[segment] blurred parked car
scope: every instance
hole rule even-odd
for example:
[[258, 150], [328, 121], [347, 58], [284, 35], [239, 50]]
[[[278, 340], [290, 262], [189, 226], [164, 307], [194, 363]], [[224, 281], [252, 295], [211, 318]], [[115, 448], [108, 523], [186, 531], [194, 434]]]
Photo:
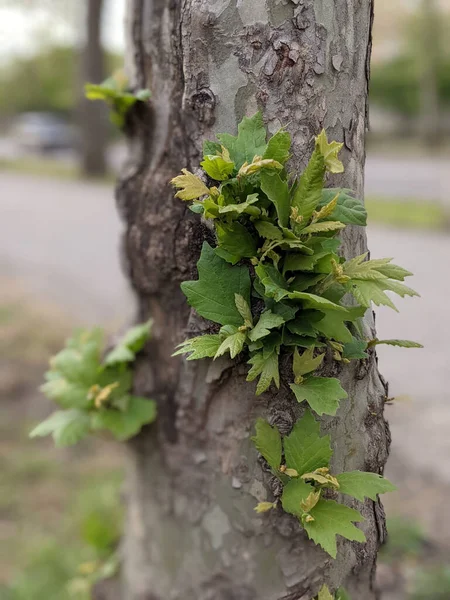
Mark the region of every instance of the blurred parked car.
[[10, 137], [16, 142], [18, 146], [25, 150], [39, 152], [50, 152], [75, 148], [77, 144], [76, 134], [74, 128], [62, 119], [52, 113], [40, 112], [28, 112], [15, 117], [10, 130]]

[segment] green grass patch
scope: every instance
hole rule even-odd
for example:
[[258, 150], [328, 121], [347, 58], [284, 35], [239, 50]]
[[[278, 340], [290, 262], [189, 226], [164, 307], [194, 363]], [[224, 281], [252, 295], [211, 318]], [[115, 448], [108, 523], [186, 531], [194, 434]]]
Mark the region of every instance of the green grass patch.
[[403, 229], [408, 228], [414, 229], [446, 231], [450, 230], [450, 212], [438, 202], [409, 199], [401, 200], [392, 198], [376, 197], [368, 196], [365, 202], [369, 219], [369, 223], [377, 223]]
[[[27, 156], [13, 159], [0, 159], [0, 170], [37, 176], [49, 177], [58, 179], [73, 180], [83, 178], [79, 168], [76, 164], [49, 157], [33, 156]], [[95, 181], [110, 183], [115, 181], [115, 176], [109, 173], [104, 177], [94, 178], [89, 179]]]

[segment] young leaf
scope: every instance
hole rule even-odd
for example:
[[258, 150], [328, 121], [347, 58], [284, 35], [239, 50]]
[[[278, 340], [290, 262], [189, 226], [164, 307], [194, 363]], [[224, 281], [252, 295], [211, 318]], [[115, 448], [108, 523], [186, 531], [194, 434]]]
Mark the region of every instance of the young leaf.
[[233, 218], [237, 218], [238, 215], [246, 213], [252, 216], [258, 216], [261, 212], [259, 208], [252, 206], [259, 200], [258, 193], [248, 195], [246, 201], [236, 204], [228, 204], [224, 206], [218, 206], [218, 213], [221, 214], [235, 213], [236, 217], [233, 214]]
[[237, 309], [239, 313], [242, 317], [244, 321], [244, 324], [250, 327], [253, 327], [253, 318], [252, 313], [250, 307], [248, 303], [243, 296], [239, 294], [235, 294], [235, 304]]
[[255, 445], [258, 451], [265, 459], [274, 471], [278, 471], [281, 464], [282, 454], [281, 436], [276, 426], [272, 427], [268, 422], [261, 418], [258, 418], [255, 425], [256, 435], [251, 438]]
[[300, 355], [297, 348], [295, 348], [293, 356], [293, 372], [295, 377], [301, 379], [303, 375], [315, 371], [319, 367], [323, 360], [325, 354], [321, 354], [315, 357], [314, 356], [314, 346], [304, 351], [302, 355]]
[[367, 213], [362, 201], [356, 198], [351, 195], [351, 190], [345, 189], [328, 188], [323, 190], [320, 202], [318, 206], [320, 208], [326, 205], [334, 198], [338, 195], [336, 207], [329, 217], [345, 224], [350, 224], [362, 226], [366, 226], [367, 222]]
[[58, 376], [58, 372], [50, 371], [52, 377], [39, 388], [48, 398], [54, 401], [64, 408], [71, 409], [69, 408], [84, 409], [89, 408], [92, 403], [89, 397], [89, 390], [91, 386], [84, 383], [75, 382], [71, 382], [64, 378]]
[[302, 219], [301, 223], [305, 226], [316, 208], [321, 199], [323, 186], [323, 181], [325, 173], [325, 163], [324, 158], [320, 150], [316, 147], [308, 164], [300, 179], [291, 202], [293, 208], [297, 208], [298, 216]]
[[375, 473], [356, 471], [351, 472], [345, 472], [336, 476], [339, 486], [339, 492], [350, 496], [362, 502], [365, 498], [369, 498], [374, 501], [377, 499], [377, 495], [396, 490], [397, 489], [391, 482], [380, 475]]
[[198, 281], [189, 281], [181, 283], [181, 289], [186, 296], [188, 302], [199, 314], [205, 318], [223, 325], [229, 324], [238, 326], [242, 325], [242, 319], [236, 307], [234, 295], [238, 292], [249, 304], [251, 283], [247, 267], [241, 266], [231, 266], [216, 254], [206, 241], [203, 245], [201, 256], [197, 264], [199, 277]]
[[289, 292], [287, 295], [288, 298], [292, 300], [303, 300], [305, 308], [310, 308], [314, 309], [323, 310], [325, 309], [335, 311], [346, 312], [346, 308], [335, 303], [323, 297], [318, 295], [305, 292], [298, 292]]
[[308, 472], [312, 472], [319, 468], [328, 466], [332, 455], [329, 436], [320, 436], [320, 425], [314, 418], [311, 412], [307, 410], [302, 418], [296, 422], [290, 434], [284, 438], [284, 447], [286, 464], [289, 468], [293, 468], [300, 474]]
[[83, 438], [89, 433], [90, 425], [87, 413], [74, 409], [71, 410], [57, 411], [34, 428], [29, 434], [31, 438], [46, 436], [51, 434], [57, 447], [69, 446], [75, 444]]
[[238, 177], [251, 175], [259, 171], [264, 169], [275, 170], [282, 170], [283, 166], [279, 162], [272, 159], [263, 159], [259, 156], [255, 156], [250, 164], [244, 163], [240, 169], [239, 168]]
[[313, 492], [314, 494], [314, 488], [301, 479], [291, 479], [283, 488], [282, 499], [281, 499], [283, 510], [300, 518], [301, 518], [305, 511], [302, 506]]
[[196, 176], [186, 169], [182, 169], [183, 174], [176, 177], [171, 180], [171, 184], [180, 190], [174, 196], [186, 201], [195, 199], [207, 194], [209, 194], [209, 190], [205, 184]]
[[218, 349], [214, 357], [214, 359], [224, 354], [229, 351], [231, 358], [235, 358], [236, 355], [240, 353], [243, 349], [246, 338], [246, 333], [238, 330], [235, 331], [235, 332], [225, 338]]
[[289, 156], [289, 152], [291, 144], [291, 137], [289, 133], [283, 130], [279, 130], [270, 138], [268, 142], [267, 147], [263, 155], [263, 159], [273, 159], [283, 164], [288, 160]]
[[238, 170], [245, 162], [252, 163], [254, 156], [263, 156], [266, 150], [266, 131], [261, 113], [258, 112], [250, 118], [244, 117], [238, 126], [238, 136], [233, 136], [227, 133], [219, 134], [217, 137], [223, 146], [229, 151], [231, 159]]
[[256, 341], [270, 334], [270, 329], [278, 327], [284, 323], [284, 320], [282, 316], [272, 313], [269, 309], [261, 314], [259, 319], [257, 323], [253, 329], [249, 332], [248, 336], [251, 341]]
[[360, 513], [355, 510], [331, 500], [326, 500], [321, 498], [315, 507], [311, 509], [310, 514], [314, 520], [308, 522], [304, 522], [303, 525], [310, 539], [323, 548], [332, 558], [336, 558], [337, 552], [336, 539], [336, 535], [340, 535], [345, 538], [351, 541], [366, 542], [365, 534], [352, 523], [359, 522], [364, 520]]
[[316, 138], [316, 146], [319, 150], [324, 158], [326, 169], [331, 173], [337, 174], [344, 172], [344, 167], [342, 163], [338, 158], [338, 152], [343, 148], [343, 143], [339, 143], [335, 141], [328, 142], [327, 136], [324, 128]]
[[393, 339], [387, 340], [380, 340], [376, 339], [369, 342], [369, 346], [373, 346], [382, 344], [387, 345], [400, 347], [405, 348], [423, 348], [423, 345], [417, 342], [412, 341], [408, 340]]
[[289, 384], [299, 403], [306, 400], [311, 408], [319, 415], [326, 414], [334, 416], [338, 409], [340, 400], [348, 397], [346, 392], [341, 386], [339, 380], [335, 378], [317, 377], [310, 376], [300, 384]]
[[318, 222], [310, 224], [301, 231], [302, 235], [326, 232], [331, 231], [337, 231], [345, 228], [345, 224], [338, 221], [321, 221], [323, 222]]
[[265, 513], [272, 509], [276, 508], [276, 502], [261, 502], [257, 504], [257, 505], [254, 509], [256, 513], [261, 514]]
[[283, 235], [280, 229], [271, 223], [267, 221], [255, 221], [255, 227], [260, 235], [260, 236], [270, 240], [283, 240]]
[[223, 181], [229, 178], [234, 169], [234, 163], [230, 160], [223, 156], [211, 155], [206, 155], [204, 161], [200, 163], [204, 171], [213, 179], [217, 181]]
[[171, 355], [174, 356], [184, 354], [189, 354], [185, 360], [195, 360], [207, 357], [214, 357], [216, 354], [222, 342], [222, 336], [215, 334], [210, 335], [203, 335], [189, 339], [185, 341], [177, 347], [178, 349]]
[[317, 600], [334, 600], [334, 598], [330, 592], [328, 587], [324, 584], [319, 592], [319, 594]]
[[259, 395], [268, 389], [273, 380], [278, 389], [280, 385], [279, 370], [279, 360], [277, 351], [273, 351], [266, 357], [263, 352], [257, 352], [249, 359], [248, 364], [253, 365], [247, 376], [247, 381], [253, 381], [256, 377], [260, 376], [256, 389], [256, 395]]
[[279, 222], [282, 227], [287, 227], [289, 222], [290, 209], [289, 188], [287, 182], [281, 179], [280, 175], [276, 173], [270, 173], [266, 171], [261, 173], [261, 189], [267, 196], [274, 205], [276, 209]]

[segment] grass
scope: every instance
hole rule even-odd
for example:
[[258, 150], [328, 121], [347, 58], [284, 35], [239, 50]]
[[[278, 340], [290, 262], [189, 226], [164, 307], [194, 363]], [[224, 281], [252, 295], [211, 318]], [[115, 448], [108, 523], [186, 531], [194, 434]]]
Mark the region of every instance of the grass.
[[[78, 165], [60, 160], [55, 158], [38, 156], [25, 156], [20, 158], [8, 159], [4, 158], [0, 160], [0, 170], [37, 176], [49, 177], [58, 179], [73, 180], [82, 178]], [[97, 181], [101, 183], [114, 183], [116, 178], [113, 174], [109, 173], [106, 176], [98, 178], [90, 178], [90, 180]]]
[[376, 197], [370, 196], [366, 198], [366, 205], [369, 223], [376, 223], [404, 229], [411, 229], [441, 231], [448, 231], [450, 228], [450, 213], [440, 203], [431, 201], [424, 201], [412, 199], [399, 200], [394, 198]]
[[0, 344], [0, 470], [2, 476], [0, 503], [0, 599], [5, 600], [91, 600], [90, 586], [102, 574], [113, 574], [116, 567], [115, 551], [122, 527], [122, 508], [120, 497], [123, 472], [121, 446], [96, 439], [90, 439], [74, 448], [56, 451], [50, 439], [29, 440], [28, 433], [35, 422], [48, 414], [49, 404], [37, 391], [50, 355], [59, 349], [72, 326], [65, 315], [58, 314], [51, 306], [39, 306], [8, 280], [1, 283], [0, 322], [2, 333]]

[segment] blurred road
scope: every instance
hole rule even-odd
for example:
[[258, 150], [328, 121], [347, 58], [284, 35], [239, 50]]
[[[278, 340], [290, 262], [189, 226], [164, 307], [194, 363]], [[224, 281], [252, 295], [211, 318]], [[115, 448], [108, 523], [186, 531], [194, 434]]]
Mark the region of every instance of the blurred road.
[[[119, 267], [118, 251], [121, 226], [115, 210], [111, 186], [73, 181], [61, 181], [0, 172], [1, 203], [0, 236], [0, 276], [13, 276], [36, 296], [60, 305], [79, 320], [87, 323], [124, 322], [133, 316], [134, 304], [125, 279]], [[421, 299], [395, 299], [399, 314], [387, 308], [376, 309], [379, 338], [405, 338], [423, 342], [425, 350], [408, 350], [382, 346], [379, 350], [381, 372], [391, 381], [391, 395], [410, 394], [411, 402], [396, 402], [387, 409], [393, 432], [393, 455], [406, 465], [436, 473], [450, 484], [450, 437], [447, 432], [450, 419], [447, 377], [449, 366], [448, 341], [450, 337], [450, 323], [447, 306], [450, 295], [450, 280], [449, 275], [450, 238], [438, 233], [428, 234], [370, 227], [369, 240], [373, 257], [394, 256], [397, 263], [416, 273], [411, 284], [422, 295]]]
[[104, 324], [127, 321], [133, 314], [134, 302], [119, 264], [119, 249], [121, 225], [115, 209], [112, 186], [78, 181], [68, 181], [0, 172], [1, 208], [0, 231], [0, 275], [12, 277], [39, 297], [61, 307], [78, 321], [86, 324], [97, 323]]
[[450, 197], [448, 193], [450, 186], [450, 173], [448, 157], [416, 156], [398, 158], [390, 156], [369, 155], [367, 157], [365, 175], [365, 190], [367, 195], [376, 196], [384, 196], [399, 199], [406, 198], [438, 201], [446, 205], [450, 204]]

